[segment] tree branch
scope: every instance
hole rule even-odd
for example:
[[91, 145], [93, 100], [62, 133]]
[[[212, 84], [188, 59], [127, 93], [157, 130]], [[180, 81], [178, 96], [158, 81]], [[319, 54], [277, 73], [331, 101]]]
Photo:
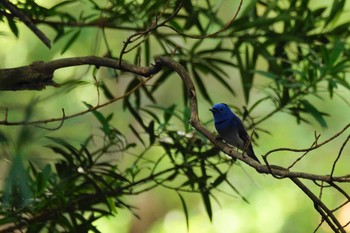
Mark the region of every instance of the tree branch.
[[52, 80], [53, 78], [54, 71], [61, 68], [84, 65], [93, 65], [97, 67], [107, 67], [129, 72], [146, 77], [148, 77], [155, 73], [159, 72], [160, 68], [156, 66], [142, 67], [117, 60], [108, 58], [92, 56], [88, 56], [84, 57], [65, 58], [47, 62], [40, 61], [32, 63], [31, 65], [7, 69], [0, 69], [0, 90], [9, 90], [13, 91], [20, 90], [41, 90], [48, 86], [60, 86]]
[[[303, 184], [299, 179], [303, 179], [326, 182], [342, 194], [345, 191], [334, 183], [350, 182], [350, 174], [342, 176], [323, 175], [319, 175], [301, 172], [295, 172], [283, 167], [268, 164], [265, 155], [264, 159], [266, 165], [259, 163], [247, 156], [243, 155], [223, 142], [216, 140], [216, 136], [203, 126], [198, 115], [198, 107], [196, 90], [191, 78], [183, 66], [177, 62], [167, 57], [156, 57], [154, 66], [142, 67], [126, 63], [118, 60], [97, 57], [82, 57], [61, 59], [49, 62], [36, 62], [28, 66], [10, 69], [0, 70], [0, 83], [1, 89], [11, 90], [19, 87], [37, 89], [43, 88], [49, 84], [53, 84], [53, 74], [55, 70], [66, 67], [82, 65], [94, 65], [98, 67], [103, 66], [129, 72], [146, 77], [148, 77], [160, 71], [166, 66], [177, 73], [185, 84], [186, 95], [189, 99], [190, 109], [191, 113], [189, 123], [219, 149], [226, 154], [235, 159], [241, 160], [261, 173], [270, 174], [279, 179], [285, 178], [289, 178], [313, 201], [315, 208], [320, 214], [325, 222], [336, 232], [344, 232], [344, 230], [334, 215], [334, 210], [332, 211]], [[307, 150], [312, 150], [318, 148], [334, 139], [346, 131], [350, 127], [350, 123], [342, 130], [327, 140], [319, 144], [317, 143], [308, 149], [298, 150], [284, 148], [271, 151], [268, 153], [276, 152], [282, 150], [288, 150], [296, 152], [304, 152]], [[339, 157], [348, 140], [344, 142], [338, 157]]]
[[35, 35], [49, 48], [51, 48], [51, 43], [50, 41], [43, 32], [39, 29], [37, 27], [27, 15], [23, 13], [20, 9], [18, 9], [16, 5], [13, 4], [7, 0], [2, 0], [1, 4], [3, 5], [10, 11], [12, 15], [19, 18]]
[[[302, 183], [298, 178], [308, 179], [316, 181], [316, 180], [325, 181], [331, 184], [332, 181], [341, 182], [350, 182], [350, 174], [342, 177], [333, 177], [329, 175], [323, 176], [299, 172], [292, 172], [285, 168], [272, 165], [263, 165], [257, 162], [248, 156], [244, 156], [224, 143], [217, 140], [215, 136], [202, 125], [199, 119], [198, 112], [198, 108], [195, 87], [189, 75], [184, 68], [180, 64], [169, 58], [163, 57], [156, 58], [156, 63], [166, 66], [176, 71], [183, 81], [186, 89], [186, 93], [189, 98], [191, 111], [190, 124], [223, 152], [233, 158], [241, 160], [253, 167], [259, 172], [273, 175], [274, 177], [281, 178], [289, 178], [313, 201], [315, 208], [319, 213], [324, 221], [336, 232], [346, 232], [342, 226], [329, 208], [321, 201], [321, 199], [314, 195], [311, 190]], [[348, 125], [338, 134], [329, 140], [326, 141], [326, 143], [330, 141], [345, 131], [350, 126]], [[266, 163], [266, 157], [264, 159]]]

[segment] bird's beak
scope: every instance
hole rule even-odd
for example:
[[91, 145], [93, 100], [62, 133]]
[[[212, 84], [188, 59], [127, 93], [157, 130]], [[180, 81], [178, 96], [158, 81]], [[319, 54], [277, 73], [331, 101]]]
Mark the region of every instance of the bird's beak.
[[214, 113], [216, 110], [212, 108], [209, 109], [209, 110]]

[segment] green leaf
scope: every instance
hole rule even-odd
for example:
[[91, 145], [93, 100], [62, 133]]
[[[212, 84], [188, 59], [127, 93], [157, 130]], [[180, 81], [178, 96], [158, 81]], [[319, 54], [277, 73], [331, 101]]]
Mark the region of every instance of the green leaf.
[[189, 132], [190, 131], [192, 126], [189, 124], [191, 116], [191, 112], [190, 107], [186, 106], [185, 105], [183, 112], [183, 117], [182, 121], [186, 132]]
[[208, 176], [206, 170], [205, 162], [204, 159], [201, 159], [200, 162], [200, 166], [202, 174], [202, 176], [198, 181], [198, 183], [201, 194], [206, 211], [210, 220], [212, 220], [212, 210], [210, 198], [210, 191], [206, 184], [207, 182]]
[[176, 106], [177, 105], [173, 104], [165, 110], [163, 115], [164, 121], [167, 124], [171, 118], [174, 114], [174, 109], [175, 111]]
[[326, 65], [332, 66], [340, 56], [343, 53], [345, 44], [343, 43], [345, 42], [342, 42], [338, 40], [339, 41], [336, 41], [334, 46], [330, 53], [328, 62], [327, 62], [328, 64]]
[[350, 22], [346, 22], [346, 23], [341, 24], [336, 27], [333, 29], [332, 29], [330, 33], [333, 34], [337, 35], [347, 33], [349, 32], [350, 24]]
[[147, 130], [147, 127], [143, 121], [143, 119], [139, 114], [139, 113], [130, 103], [128, 99], [125, 99], [124, 102], [125, 106], [129, 111], [135, 119], [142, 127], [145, 130]]
[[345, 4], [345, 0], [334, 0], [333, 3], [330, 14], [329, 15], [326, 20], [326, 25], [327, 25], [335, 19], [343, 10]]
[[43, 172], [39, 172], [36, 177], [36, 184], [38, 192], [40, 193], [44, 191], [45, 191], [46, 188], [50, 177], [51, 175], [51, 168], [50, 164], [47, 164], [42, 171]]
[[211, 185], [212, 188], [214, 188], [221, 184], [222, 182], [226, 180], [227, 176], [227, 173], [223, 173], [219, 175]]
[[177, 193], [180, 199], [184, 212], [186, 220], [186, 223], [187, 231], [189, 231], [189, 220], [188, 209], [185, 201], [182, 195], [178, 192]]
[[260, 70], [254, 70], [252, 71], [256, 73], [264, 76], [275, 81], [276, 80], [280, 77], [279, 76], [271, 72]]
[[30, 177], [25, 168], [24, 167], [22, 159], [22, 154], [16, 153], [13, 160], [7, 177], [5, 181], [3, 192], [3, 205], [6, 206], [11, 207], [11, 209], [18, 209], [28, 205], [32, 197], [32, 191], [30, 185]]
[[265, 17], [261, 17], [257, 18], [257, 17], [253, 20], [249, 19], [249, 16], [239, 18], [235, 20], [232, 24], [232, 26], [233, 32], [237, 32], [246, 30], [251, 28], [264, 29], [264, 31], [268, 31], [265, 29], [268, 24], [268, 27], [272, 27], [273, 24], [281, 22], [285, 22], [292, 21], [296, 20], [298, 16], [293, 16], [289, 14], [291, 13], [284, 12], [286, 13], [281, 13], [274, 17], [269, 18]]
[[80, 29], [81, 30], [77, 30], [68, 41], [61, 51], [61, 55], [65, 53], [72, 45], [77, 39], [79, 36], [82, 30]]
[[[225, 65], [231, 67], [236, 67], [238, 66], [229, 60], [222, 59], [218, 58], [210, 57], [205, 57], [205, 59], [209, 64], [212, 63], [217, 63], [223, 65]], [[211, 52], [213, 52], [212, 49]]]
[[150, 64], [151, 55], [150, 40], [148, 37], [144, 42], [144, 46], [145, 50], [144, 54], [145, 58], [145, 64], [148, 65]]
[[323, 13], [327, 10], [327, 7], [321, 7], [317, 9], [316, 8], [313, 12], [312, 10], [312, 14], [314, 18], [319, 17], [321, 17]]
[[239, 69], [241, 77], [241, 81], [243, 85], [244, 96], [247, 103], [249, 102], [249, 97], [250, 91], [252, 87], [253, 82], [254, 74], [252, 71], [256, 69], [256, 63], [258, 54], [256, 49], [255, 48], [250, 46], [250, 44], [244, 44], [244, 55], [241, 54], [240, 50], [238, 50], [234, 53], [237, 59]]
[[143, 93], [154, 103], [156, 103], [157, 102], [155, 98], [153, 96], [150, 90], [145, 86], [141, 86], [141, 90], [143, 90]]
[[104, 81], [101, 81], [101, 85], [100, 86], [105, 96], [108, 100], [111, 100], [115, 98], [113, 94], [111, 92], [107, 86]]
[[163, 117], [165, 121], [166, 124], [170, 119], [172, 116], [173, 118], [173, 116], [182, 121], [184, 119], [175, 111], [176, 105], [172, 105], [168, 107], [164, 107], [155, 105], [149, 105], [149, 107], [162, 110], [163, 111], [164, 111]]
[[131, 124], [129, 124], [129, 128], [130, 128], [134, 135], [134, 137], [135, 135], [137, 139], [138, 138], [141, 143], [145, 146], [145, 144], [143, 140], [140, 136], [140, 133], [138, 132], [137, 131]]
[[68, 152], [61, 148], [56, 146], [51, 145], [47, 146], [47, 147], [51, 149], [57, 153], [60, 154], [65, 157], [67, 161], [70, 161], [73, 165], [74, 163], [73, 157], [75, 157], [78, 162], [82, 163], [81, 152], [72, 145], [66, 141], [62, 139], [48, 136], [47, 138], [59, 145], [60, 145], [69, 151], [70, 152]]
[[70, 164], [74, 166], [75, 164], [74, 165], [74, 160], [73, 158], [68, 152], [61, 148], [56, 146], [50, 145], [46, 146], [46, 147], [51, 149], [51, 150], [57, 154], [58, 154], [64, 157], [64, 159], [70, 163]]
[[153, 144], [155, 142], [156, 136], [154, 130], [154, 122], [153, 120], [151, 121], [150, 122], [146, 130], [146, 132], [147, 132], [149, 136], [150, 144]]
[[64, 36], [65, 34], [64, 28], [61, 26], [56, 26], [51, 28], [54, 29], [56, 31], [56, 35], [53, 41], [54, 43], [56, 42]]
[[13, 34], [18, 38], [19, 34], [19, 32], [16, 24], [15, 21], [10, 18], [7, 18], [8, 22], [8, 24]]
[[53, 6], [48, 10], [53, 11], [57, 11], [55, 10], [61, 7], [72, 3], [76, 3], [76, 1], [74, 0], [66, 0], [68, 1], [64, 1], [57, 4]]
[[[197, 67], [196, 68], [201, 70], [203, 72], [210, 74], [215, 77], [215, 79], [223, 85], [228, 91], [234, 95], [235, 93], [233, 89], [229, 83], [224, 79], [227, 78], [221, 75], [216, 71], [214, 70], [215, 68], [216, 67], [212, 65], [214, 64], [209, 63], [205, 65], [206, 64], [196, 63], [193, 65]], [[225, 74], [223, 75], [228, 75], [226, 74]]]
[[[127, 87], [125, 93], [129, 92], [130, 91], [136, 87], [136, 86], [140, 84], [140, 80], [135, 76], [135, 78], [131, 81], [130, 82]], [[140, 91], [138, 88], [133, 94], [135, 98], [135, 104], [137, 108], [140, 107]], [[129, 98], [124, 98], [123, 104], [123, 108], [129, 108], [131, 107], [130, 100]], [[131, 113], [133, 113], [132, 110]]]
[[322, 127], [326, 128], [327, 126], [327, 124], [323, 116], [329, 114], [323, 113], [319, 111], [310, 103], [306, 100], [301, 100], [300, 103], [304, 106], [305, 110], [309, 112]]
[[339, 84], [343, 86], [345, 88], [349, 90], [350, 90], [350, 83], [348, 82], [347, 81], [345, 77], [344, 79], [337, 77], [339, 78], [334, 79], [333, 81], [334, 81]]
[[198, 86], [200, 92], [203, 96], [205, 100], [207, 100], [210, 104], [214, 104], [213, 103], [207, 91], [206, 86], [205, 86], [203, 81], [202, 80], [202, 79], [196, 69], [195, 66], [192, 66], [192, 74], [193, 72], [194, 79], [196, 82]]
[[174, 20], [170, 20], [172, 21], [169, 21], [169, 23], [174, 29], [178, 31], [182, 31], [183, 30], [181, 26]]
[[[110, 126], [108, 121], [104, 116], [104, 115], [99, 112], [95, 109], [91, 111], [96, 118], [97, 118], [100, 123], [101, 123], [103, 132], [107, 135], [111, 134], [110, 133]], [[89, 108], [87, 109], [92, 109], [93, 107], [93, 106], [85, 102], [82, 102]]]
[[162, 73], [159, 77], [154, 84], [151, 89], [151, 93], [153, 93], [160, 87], [162, 87], [163, 82], [169, 77], [172, 72], [173, 74], [173, 70], [169, 69], [167, 69], [162, 72]]
[[202, 199], [207, 213], [210, 220], [212, 221], [212, 210], [210, 198], [210, 192], [207, 190], [202, 190], [201, 193]]
[[8, 142], [9, 142], [7, 137], [1, 130], [0, 133], [0, 146], [1, 144], [4, 145], [8, 144]]

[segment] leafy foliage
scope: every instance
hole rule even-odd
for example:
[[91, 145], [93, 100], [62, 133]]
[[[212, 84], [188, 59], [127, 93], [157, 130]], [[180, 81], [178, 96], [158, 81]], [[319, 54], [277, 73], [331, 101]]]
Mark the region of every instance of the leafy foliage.
[[[161, 1], [95, 0], [61, 1], [46, 8], [34, 0], [17, 1], [15, 6], [34, 23], [48, 26], [56, 32], [54, 42], [65, 40], [60, 52], [65, 53], [81, 42], [84, 28], [92, 27], [101, 30], [104, 56], [123, 59], [135, 64], [150, 65], [154, 56], [161, 55], [172, 56], [190, 73], [202, 98], [211, 105], [214, 101], [213, 89], [221, 89], [235, 97], [237, 88], [233, 71], [237, 71], [242, 85], [245, 107], [235, 106], [249, 127], [264, 132], [268, 130], [259, 128], [259, 124], [278, 112], [285, 111], [299, 122], [309, 122], [310, 116], [323, 127], [327, 127], [326, 112], [313, 104], [313, 97], [325, 98], [319, 94], [326, 91], [332, 99], [338, 87], [350, 90], [350, 84], [345, 75], [350, 66], [349, 21], [337, 22], [344, 9], [344, 0], [334, 1], [331, 6], [313, 7], [310, 0], [268, 1], [254, 1], [241, 8], [239, 16], [222, 32], [212, 34], [215, 29], [224, 28], [228, 20], [222, 17], [222, 1], [187, 1], [177, 0]], [[50, 232], [56, 232], [58, 228], [68, 232], [99, 232], [92, 223], [98, 218], [116, 213], [117, 208], [126, 208], [133, 212], [133, 208], [127, 201], [128, 197], [159, 186], [173, 190], [178, 194], [188, 223], [188, 207], [182, 193], [187, 192], [200, 193], [208, 216], [212, 218], [212, 202], [219, 185], [225, 183], [240, 197], [239, 191], [227, 180], [227, 174], [234, 161], [219, 156], [219, 152], [200, 135], [191, 129], [188, 123], [190, 111], [185, 107], [189, 98], [183, 93], [183, 104], [176, 104], [165, 107], [157, 97], [161, 89], [172, 78], [172, 71], [166, 69], [159, 75], [151, 78], [152, 85], [147, 85], [135, 75], [130, 80], [124, 89], [123, 108], [132, 117], [122, 120], [135, 139], [131, 142], [122, 130], [113, 126], [112, 119], [118, 118], [117, 114], [104, 113], [88, 103], [84, 103], [99, 125], [99, 134], [86, 136], [86, 140], [78, 145], [57, 137], [48, 137], [50, 152], [60, 156], [58, 161], [40, 166], [23, 158], [22, 153], [14, 153], [10, 170], [2, 194], [2, 203], [0, 207], [0, 225], [13, 223], [13, 228], [26, 228], [28, 232], [38, 232], [44, 229]], [[93, 74], [98, 93], [112, 103], [117, 100], [110, 81], [99, 75], [97, 66]], [[6, 23], [17, 38], [21, 36], [18, 25], [21, 19], [0, 3], [0, 21]], [[130, 37], [125, 39], [123, 48], [119, 51], [109, 45], [115, 40], [115, 36], [107, 36], [107, 29], [119, 35], [126, 31]], [[255, 110], [265, 102], [272, 103], [273, 109], [264, 116], [255, 117]], [[256, 89], [255, 83], [262, 80], [267, 84], [260, 88], [265, 95], [259, 99], [250, 98]], [[22, 147], [30, 137], [29, 125], [20, 132], [18, 147]], [[0, 131], [0, 147], [9, 148], [9, 137], [5, 131]], [[115, 71], [110, 73], [118, 82], [122, 73]], [[151, 154], [150, 149], [160, 148], [161, 153]], [[266, 63], [268, 67], [262, 68], [260, 63]], [[134, 158], [126, 161], [124, 155]], [[180, 103], [181, 97], [179, 93], [179, 99], [172, 102]]]
[[[119, 157], [125, 154], [130, 154], [130, 150], [135, 147], [135, 143], [130, 143], [120, 131], [109, 124], [112, 114], [106, 117], [96, 111], [92, 112], [100, 124], [100, 134], [90, 137], [81, 145], [75, 146], [63, 139], [57, 138], [48, 138], [51, 142], [47, 147], [61, 157], [57, 162], [38, 168], [34, 163], [29, 163], [27, 179], [20, 156], [15, 158], [4, 190], [3, 203], [0, 211], [1, 217], [0, 224], [15, 222], [19, 226], [25, 226], [29, 232], [37, 232], [44, 228], [49, 229], [64, 229], [71, 232], [76, 231], [85, 232], [90, 231], [99, 232], [92, 224], [97, 218], [115, 213], [116, 208], [126, 208], [132, 211], [132, 207], [123, 200], [129, 195], [134, 195], [155, 187], [160, 186], [174, 190], [181, 196], [180, 192], [200, 192], [211, 219], [212, 215], [210, 196], [221, 182], [229, 182], [226, 175], [232, 164], [232, 160], [225, 159], [218, 156], [218, 150], [207, 144], [194, 132], [181, 132], [168, 129], [174, 116], [184, 121], [184, 116], [179, 114], [171, 114], [176, 110], [174, 106], [162, 110], [164, 114], [164, 121], [156, 117], [155, 135], [159, 140], [146, 145], [146, 151], [135, 157], [129, 167], [121, 166]], [[149, 148], [163, 146], [165, 152], [159, 155], [147, 154]], [[182, 197], [182, 203], [185, 209], [187, 204]], [[96, 148], [95, 144], [98, 140], [102, 140]], [[10, 186], [15, 188], [16, 195]]]

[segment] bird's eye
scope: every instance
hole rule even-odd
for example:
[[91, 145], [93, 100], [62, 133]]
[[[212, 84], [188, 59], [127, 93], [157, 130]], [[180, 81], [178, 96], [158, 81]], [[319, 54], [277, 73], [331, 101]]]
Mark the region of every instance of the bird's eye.
[[223, 110], [225, 109], [221, 108], [220, 111], [223, 112]]

